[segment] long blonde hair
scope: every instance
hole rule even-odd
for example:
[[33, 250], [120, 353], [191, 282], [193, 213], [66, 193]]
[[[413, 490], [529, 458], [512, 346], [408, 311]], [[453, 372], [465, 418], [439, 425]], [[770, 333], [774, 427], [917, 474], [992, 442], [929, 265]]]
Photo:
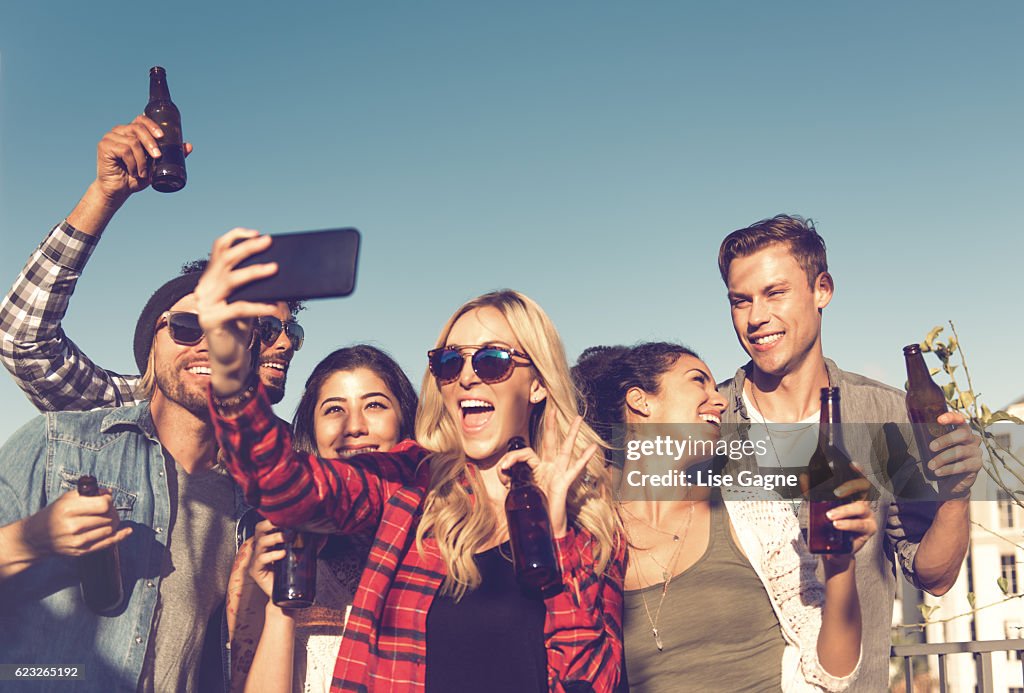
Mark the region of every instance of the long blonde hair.
[[[460, 443], [457, 424], [444, 406], [439, 386], [428, 370], [424, 377], [415, 428], [417, 441], [426, 448], [437, 452], [430, 456], [430, 483], [416, 537], [417, 545], [422, 551], [424, 537], [430, 536], [436, 540], [448, 570], [441, 592], [459, 599], [470, 589], [478, 587], [482, 578], [473, 558], [493, 537], [498, 525], [488, 503], [473, 500], [487, 498], [484, 486], [475, 468], [468, 462]], [[444, 346], [455, 322], [463, 315], [478, 308], [493, 307], [503, 315], [523, 350], [530, 356], [535, 373], [547, 390], [547, 398], [533, 407], [529, 424], [530, 445], [537, 451], [542, 447], [545, 417], [554, 416], [560, 438], [565, 436], [577, 414], [577, 393], [571, 379], [561, 339], [547, 315], [533, 300], [515, 291], [503, 290], [479, 296], [460, 307], [445, 324], [436, 343], [437, 348]], [[619, 535], [619, 521], [613, 509], [610, 484], [599, 452], [588, 461], [585, 471], [570, 489], [567, 501], [568, 522], [592, 534], [598, 572], [603, 572], [615, 552]], [[592, 443], [604, 444], [591, 427], [583, 423], [576, 438], [573, 453], [577, 458]]]

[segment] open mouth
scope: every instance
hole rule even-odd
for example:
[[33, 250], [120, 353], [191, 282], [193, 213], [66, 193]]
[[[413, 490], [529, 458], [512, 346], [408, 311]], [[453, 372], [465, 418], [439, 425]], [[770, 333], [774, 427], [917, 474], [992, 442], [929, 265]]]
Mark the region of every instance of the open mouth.
[[495, 410], [494, 405], [482, 399], [466, 399], [459, 402], [462, 415], [463, 429], [477, 431], [487, 425]]
[[276, 376], [283, 377], [287, 370], [288, 364], [281, 361], [269, 360], [259, 362], [262, 369], [266, 369], [273, 372]]
[[719, 427], [721, 426], [721, 419], [718, 415], [714, 414], [702, 413], [697, 415], [701, 420]]
[[210, 376], [212, 372], [209, 366], [201, 365], [192, 365], [186, 369], [187, 372], [194, 375], [206, 376]]
[[348, 447], [335, 450], [339, 458], [346, 459], [361, 454], [375, 452], [379, 450], [379, 445], [365, 445], [367, 446], [355, 447]]
[[785, 331], [781, 331], [762, 335], [752, 336], [749, 340], [754, 349], [760, 351], [764, 351], [773, 348], [785, 335]]

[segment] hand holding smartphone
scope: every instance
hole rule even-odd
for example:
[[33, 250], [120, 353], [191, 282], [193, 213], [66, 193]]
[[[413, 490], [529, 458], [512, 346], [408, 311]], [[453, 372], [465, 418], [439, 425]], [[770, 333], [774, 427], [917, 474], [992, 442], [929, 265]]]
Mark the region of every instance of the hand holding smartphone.
[[360, 238], [359, 232], [353, 228], [339, 228], [316, 231], [271, 235], [272, 243], [268, 249], [254, 255], [239, 263], [238, 267], [275, 262], [279, 271], [273, 276], [257, 280], [240, 288], [231, 295], [229, 302], [240, 300], [258, 302], [294, 301], [318, 298], [347, 296], [354, 291]]

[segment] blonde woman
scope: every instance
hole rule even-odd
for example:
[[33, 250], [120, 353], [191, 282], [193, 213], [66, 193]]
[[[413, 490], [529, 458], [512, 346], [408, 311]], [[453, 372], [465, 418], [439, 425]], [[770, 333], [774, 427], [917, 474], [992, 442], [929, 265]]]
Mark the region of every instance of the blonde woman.
[[[269, 246], [269, 237], [237, 228], [215, 242], [210, 264], [197, 290], [200, 317], [210, 343], [212, 401], [218, 434], [232, 474], [268, 519], [279, 525], [330, 525], [337, 533], [376, 532], [339, 653], [332, 690], [467, 690], [510, 691], [611, 690], [618, 681], [622, 650], [620, 624], [624, 550], [594, 432], [577, 416], [576, 399], [560, 338], [544, 312], [526, 296], [509, 291], [487, 294], [462, 305], [446, 323], [429, 357], [416, 424], [417, 443], [405, 442], [386, 452], [333, 460], [293, 452], [288, 428], [276, 420], [259, 383], [250, 372], [247, 349], [251, 320], [268, 311], [270, 306], [225, 301], [234, 288], [277, 271], [273, 264], [234, 269], [239, 261]], [[544, 600], [526, 595], [514, 584], [504, 512], [508, 468], [521, 460], [531, 465], [536, 483], [546, 492], [563, 582], [562, 591]], [[531, 445], [508, 453], [508, 441], [519, 435]]]

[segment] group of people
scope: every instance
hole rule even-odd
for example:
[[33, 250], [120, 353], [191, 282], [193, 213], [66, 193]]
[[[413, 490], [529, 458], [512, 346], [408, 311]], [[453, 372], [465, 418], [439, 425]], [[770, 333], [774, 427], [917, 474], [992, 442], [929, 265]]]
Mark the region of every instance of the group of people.
[[[486, 293], [456, 308], [429, 350], [419, 396], [395, 360], [369, 344], [338, 348], [315, 365], [290, 425], [275, 414], [290, 363], [304, 341], [297, 303], [228, 302], [233, 290], [276, 271], [274, 265], [238, 265], [272, 243], [256, 231], [236, 228], [215, 240], [209, 260], [193, 262], [154, 292], [138, 318], [133, 345], [139, 376], [117, 374], [92, 362], [60, 328], [77, 281], [111, 218], [132, 194], [148, 187], [148, 162], [158, 154], [159, 126], [142, 116], [107, 133], [98, 145], [97, 176], [73, 211], [42, 241], [0, 306], [3, 363], [43, 415], [23, 426], [0, 450], [0, 663], [30, 666], [78, 665], [76, 681], [37, 680], [42, 690], [243, 691], [719, 691], [884, 690], [888, 688], [889, 631], [898, 567], [915, 586], [940, 595], [954, 583], [967, 548], [969, 491], [981, 466], [980, 443], [956, 412], [938, 418], [948, 429], [923, 462], [899, 424], [907, 422], [902, 391], [842, 370], [823, 355], [820, 323], [834, 290], [822, 239], [808, 220], [779, 215], [727, 235], [718, 255], [737, 338], [751, 360], [720, 386], [694, 350], [666, 342], [590, 347], [571, 368], [557, 330], [539, 305], [515, 290]], [[871, 424], [877, 435], [850, 436], [848, 450], [867, 478], [836, 490], [839, 496], [864, 497], [831, 510], [833, 525], [854, 535], [854, 554], [810, 555], [802, 531], [808, 515], [797, 490], [705, 485], [626, 488], [630, 472], [687, 474], [701, 468], [764, 474], [805, 466], [816, 445], [820, 389], [840, 388], [845, 421]], [[550, 597], [525, 592], [516, 584], [504, 507], [511, 467], [522, 461], [545, 494], [562, 584]], [[283, 557], [281, 528], [300, 528], [318, 536], [317, 603], [306, 610], [281, 609], [271, 601], [273, 563]], [[112, 614], [91, 613], [80, 595], [76, 558], [118, 545], [125, 598]], [[635, 458], [618, 454], [630, 439], [679, 426], [703, 442], [731, 438], [761, 442], [726, 460], [698, 452]], [[98, 497], [79, 496], [74, 482], [91, 474], [105, 491]], [[920, 464], [931, 466], [939, 481], [925, 485]]]

